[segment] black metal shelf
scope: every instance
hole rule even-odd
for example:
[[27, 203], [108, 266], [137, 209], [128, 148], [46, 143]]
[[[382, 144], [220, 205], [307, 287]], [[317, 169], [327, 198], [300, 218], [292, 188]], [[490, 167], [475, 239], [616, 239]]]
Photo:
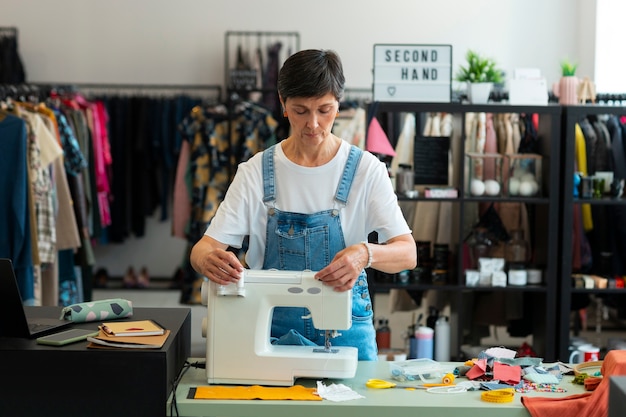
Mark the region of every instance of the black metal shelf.
[[603, 197], [601, 198], [595, 198], [585, 199], [575, 198], [572, 200], [572, 204], [578, 204], [603, 205], [626, 205], [626, 199], [622, 198]]
[[557, 352], [559, 358], [567, 358], [569, 354], [568, 348], [570, 339], [572, 295], [576, 294], [581, 295], [626, 295], [626, 290], [616, 288], [598, 289], [573, 288], [571, 277], [573, 272], [572, 263], [572, 246], [574, 241], [573, 230], [574, 219], [572, 207], [586, 205], [594, 207], [606, 206], [611, 207], [626, 205], [626, 199], [607, 197], [586, 199], [574, 198], [575, 144], [576, 124], [588, 116], [607, 115], [626, 115], [626, 107], [621, 106], [588, 104], [590, 105], [564, 106], [562, 121], [561, 162], [561, 184], [559, 198], [561, 202], [560, 233], [561, 238], [559, 260], [560, 258], [559, 274], [558, 278], [559, 286], [557, 293], [558, 315], [557, 339], [559, 343]]
[[469, 286], [453, 284], [442, 284], [398, 283], [377, 282], [369, 284], [376, 288], [375, 289], [377, 293], [385, 293], [392, 289], [404, 289], [412, 291], [426, 291], [428, 290], [464, 292], [547, 292], [547, 287], [543, 285], [536, 285], [514, 286], [510, 285], [505, 287], [491, 286]]
[[551, 200], [547, 197], [536, 197], [532, 198], [516, 197], [462, 197], [448, 198], [438, 197], [434, 198], [428, 197], [409, 197], [402, 195], [398, 195], [398, 200], [401, 201], [428, 202], [443, 201], [460, 203], [465, 202], [477, 202], [482, 203], [486, 202], [501, 203], [511, 202], [516, 203], [539, 204], [549, 204]]
[[587, 294], [591, 295], [598, 294], [624, 295], [626, 295], [626, 289], [622, 288], [595, 288], [591, 289], [581, 288], [571, 288], [571, 294]]
[[[430, 103], [376, 102], [370, 108], [370, 117], [379, 117], [390, 139], [398, 136], [397, 113], [416, 113], [416, 132], [422, 132], [419, 115], [437, 112], [451, 114], [462, 123], [454, 122], [461, 129], [460, 140], [465, 142], [466, 136], [464, 119], [467, 113], [483, 112], [496, 114], [503, 113], [539, 114], [538, 134], [541, 139], [540, 152], [544, 158], [542, 165], [542, 197], [474, 196], [468, 195], [465, 191], [464, 167], [465, 159], [463, 143], [456, 142], [456, 134], [450, 146], [456, 150], [453, 154], [454, 173], [450, 185], [458, 190], [458, 198], [427, 198], [421, 195], [413, 198], [398, 194], [398, 200], [402, 202], [451, 202], [458, 206], [457, 214], [449, 220], [458, 226], [458, 236], [454, 236], [451, 245], [454, 260], [447, 283], [441, 284], [386, 282], [376, 278], [376, 270], [371, 274], [370, 281], [373, 293], [388, 292], [392, 289], [405, 289], [411, 292], [430, 291], [445, 291], [451, 293], [451, 308], [456, 312], [456, 339], [459, 343], [457, 356], [461, 357], [460, 347], [465, 327], [471, 324], [471, 319], [462, 314], [465, 295], [490, 292], [524, 294], [531, 297], [534, 308], [531, 320], [533, 324], [534, 348], [548, 362], [556, 359], [557, 298], [558, 268], [560, 197], [560, 172], [562, 107], [558, 105], [533, 106], [523, 105], [493, 104], [475, 105], [459, 103]], [[530, 227], [536, 236], [535, 245], [541, 254], [538, 264], [542, 265], [544, 285], [511, 286], [503, 287], [465, 287], [464, 271], [456, 266], [463, 264], [461, 247], [465, 238], [464, 231], [468, 221], [464, 217], [465, 206], [469, 204], [501, 202], [521, 203], [533, 208], [535, 222]]]

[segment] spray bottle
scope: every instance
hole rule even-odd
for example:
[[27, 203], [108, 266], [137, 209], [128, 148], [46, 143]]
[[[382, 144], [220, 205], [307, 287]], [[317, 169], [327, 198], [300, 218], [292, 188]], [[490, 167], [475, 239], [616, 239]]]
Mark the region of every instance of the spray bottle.
[[437, 320], [435, 324], [435, 361], [450, 362], [450, 325], [447, 317], [441, 315]]

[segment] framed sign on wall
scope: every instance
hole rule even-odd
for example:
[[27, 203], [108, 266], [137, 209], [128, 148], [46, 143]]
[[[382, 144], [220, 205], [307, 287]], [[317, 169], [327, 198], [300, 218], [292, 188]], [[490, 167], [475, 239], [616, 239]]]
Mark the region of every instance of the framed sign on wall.
[[452, 66], [452, 45], [374, 44], [374, 76], [373, 97], [374, 101], [395, 102], [451, 102]]

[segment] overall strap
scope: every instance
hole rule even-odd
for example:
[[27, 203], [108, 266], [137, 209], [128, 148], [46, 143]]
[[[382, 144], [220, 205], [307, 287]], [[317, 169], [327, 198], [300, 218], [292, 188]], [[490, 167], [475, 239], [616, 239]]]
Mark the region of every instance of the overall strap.
[[[342, 176], [339, 182], [335, 196], [335, 200], [345, 205], [352, 185], [354, 176], [360, 162], [363, 151], [352, 144], [350, 151]], [[263, 201], [266, 203], [276, 199], [275, 190], [274, 163], [274, 150], [275, 144], [263, 152], [262, 163], [264, 194]]]
[[263, 152], [262, 161], [263, 182], [264, 192], [263, 202], [266, 203], [275, 200], [275, 188], [274, 165], [274, 154], [276, 145], [273, 145], [267, 149]]
[[347, 204], [348, 196], [353, 182], [354, 176], [360, 162], [363, 152], [362, 150], [352, 144], [351, 146], [350, 152], [341, 178], [336, 191], [335, 200], [345, 205]]

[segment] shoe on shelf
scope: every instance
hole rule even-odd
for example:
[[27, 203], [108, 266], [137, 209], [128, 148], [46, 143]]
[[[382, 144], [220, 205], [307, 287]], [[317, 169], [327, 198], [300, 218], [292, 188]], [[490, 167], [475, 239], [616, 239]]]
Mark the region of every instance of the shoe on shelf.
[[139, 275], [137, 279], [137, 288], [146, 288], [148, 287], [150, 283], [150, 279], [147, 268], [143, 267], [141, 270]]
[[123, 283], [122, 281], [123, 288], [136, 288], [137, 284], [137, 277], [135, 273], [134, 268], [130, 266], [127, 271], [124, 277], [123, 278]]

